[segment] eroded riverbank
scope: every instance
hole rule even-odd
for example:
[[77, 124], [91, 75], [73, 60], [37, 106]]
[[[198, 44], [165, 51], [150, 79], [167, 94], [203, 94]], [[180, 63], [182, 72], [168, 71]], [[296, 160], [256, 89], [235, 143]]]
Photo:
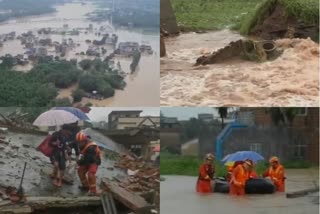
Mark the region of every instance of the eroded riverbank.
[[218, 50], [231, 42], [242, 38], [239, 34], [226, 30], [200, 34], [192, 33], [182, 34], [178, 37], [166, 38], [167, 57], [161, 58], [160, 101], [162, 106], [218, 106], [222, 105], [243, 106], [317, 106], [319, 100], [318, 96], [319, 92], [319, 78], [318, 74], [319, 66], [319, 57], [318, 44], [309, 39], [283, 39], [276, 41], [276, 44], [284, 49], [283, 54], [275, 60], [262, 63], [239, 60], [231, 60], [223, 63], [196, 67], [193, 66], [199, 56]]

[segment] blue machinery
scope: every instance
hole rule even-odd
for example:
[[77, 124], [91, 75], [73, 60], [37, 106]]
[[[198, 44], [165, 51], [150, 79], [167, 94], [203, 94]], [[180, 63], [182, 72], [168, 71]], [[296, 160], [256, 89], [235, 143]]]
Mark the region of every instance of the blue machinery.
[[222, 157], [223, 154], [222, 149], [222, 145], [223, 143], [230, 134], [231, 134], [232, 130], [239, 128], [246, 128], [247, 126], [247, 125], [240, 123], [236, 121], [230, 123], [226, 126], [224, 128], [216, 138], [216, 157], [219, 161], [220, 160], [224, 157]]

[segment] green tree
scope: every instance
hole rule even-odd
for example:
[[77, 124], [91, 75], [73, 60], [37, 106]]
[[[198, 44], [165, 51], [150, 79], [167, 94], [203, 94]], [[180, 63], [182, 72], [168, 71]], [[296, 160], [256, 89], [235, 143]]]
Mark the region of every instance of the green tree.
[[85, 91], [81, 89], [78, 89], [72, 92], [73, 102], [80, 102], [85, 95]]
[[141, 56], [141, 55], [140, 51], [135, 51], [135, 53], [133, 55], [133, 59], [131, 64], [130, 65], [131, 72], [134, 72], [135, 71], [137, 66], [138, 66]]
[[84, 70], [89, 70], [92, 66], [93, 64], [91, 60], [89, 59], [85, 59], [79, 62], [80, 67]]
[[220, 117], [221, 119], [221, 129], [223, 129], [225, 125], [224, 123], [224, 119], [227, 117], [228, 113], [228, 107], [218, 107], [217, 109]]

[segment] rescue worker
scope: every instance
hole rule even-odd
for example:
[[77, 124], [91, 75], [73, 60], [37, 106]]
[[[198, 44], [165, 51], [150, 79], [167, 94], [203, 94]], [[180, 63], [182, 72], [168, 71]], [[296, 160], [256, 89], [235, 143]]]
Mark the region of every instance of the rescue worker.
[[69, 160], [69, 167], [71, 164], [72, 150], [76, 151], [75, 152], [76, 158], [76, 162], [77, 160], [78, 162], [80, 153], [79, 146], [75, 139], [76, 138], [76, 134], [80, 131], [80, 127], [78, 126], [78, 122], [71, 124], [67, 124], [62, 127], [70, 132], [70, 134], [67, 145], [67, 149]]
[[66, 168], [66, 160], [68, 159], [67, 148], [66, 144], [68, 137], [69, 133], [67, 130], [61, 129], [62, 130], [53, 133], [52, 136], [51, 141], [48, 143], [53, 147], [53, 151], [51, 156], [50, 159], [54, 167], [53, 172], [50, 176], [53, 180], [53, 185], [57, 187], [61, 187], [62, 185], [62, 181], [64, 176], [64, 172]]
[[244, 161], [235, 161], [233, 165], [229, 166], [227, 166], [227, 173], [226, 178], [228, 182], [230, 182], [233, 169], [237, 167], [239, 165], [244, 163]]
[[249, 174], [252, 167], [252, 162], [251, 162], [248, 160], [247, 160], [242, 164], [240, 164], [233, 169], [230, 182], [230, 192], [228, 192], [232, 195], [244, 195], [245, 193], [245, 186], [246, 182], [249, 178]]
[[205, 159], [203, 165], [202, 163], [199, 169], [199, 176], [197, 181], [196, 190], [197, 192], [202, 193], [211, 193], [212, 191], [212, 187], [214, 176], [215, 171], [213, 163], [214, 159], [214, 156], [210, 153], [205, 156]]
[[97, 144], [91, 141], [89, 136], [88, 136], [82, 132], [78, 132], [76, 135], [76, 140], [79, 144], [80, 152], [80, 156], [78, 161], [77, 162], [79, 167], [78, 170], [78, 175], [82, 184], [79, 188], [83, 190], [88, 191], [89, 190], [88, 194], [91, 195], [99, 195], [99, 192], [97, 191], [96, 182], [96, 174], [98, 167], [101, 163], [101, 152]]
[[249, 161], [250, 162], [252, 166], [249, 172], [248, 178], [250, 179], [251, 178], [258, 178], [258, 176], [255, 170], [255, 165], [252, 160], [247, 159], [247, 161]]
[[285, 175], [284, 168], [280, 163], [278, 157], [272, 156], [269, 161], [270, 165], [270, 167], [263, 173], [263, 177], [270, 177], [270, 178], [276, 187], [276, 190], [280, 192], [284, 192], [285, 190]]

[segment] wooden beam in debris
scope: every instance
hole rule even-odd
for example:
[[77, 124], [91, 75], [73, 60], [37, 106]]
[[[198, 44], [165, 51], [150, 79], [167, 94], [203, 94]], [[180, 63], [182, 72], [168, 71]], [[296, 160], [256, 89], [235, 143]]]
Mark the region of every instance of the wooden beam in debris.
[[104, 214], [117, 214], [117, 210], [115, 204], [112, 194], [110, 192], [106, 192], [101, 195], [101, 201], [103, 206]]
[[130, 192], [123, 188], [119, 186], [116, 182], [104, 179], [103, 184], [107, 190], [111, 192], [115, 199], [117, 200], [129, 208], [137, 213], [147, 213], [146, 210], [149, 210], [154, 207], [152, 206], [143, 198], [137, 194]]
[[26, 202], [22, 204], [9, 204], [0, 207], [0, 213], [13, 214], [20, 214], [31, 213], [35, 210], [41, 210], [51, 208], [66, 208], [75, 207], [92, 206], [96, 206], [101, 205], [101, 201], [100, 197], [95, 197], [84, 196], [80, 197], [28, 197], [26, 198]]
[[298, 191], [290, 192], [291, 193], [286, 193], [286, 197], [289, 198], [294, 198], [304, 196], [310, 193], [317, 192], [319, 191], [319, 187], [314, 187], [316, 188], [311, 188]]

